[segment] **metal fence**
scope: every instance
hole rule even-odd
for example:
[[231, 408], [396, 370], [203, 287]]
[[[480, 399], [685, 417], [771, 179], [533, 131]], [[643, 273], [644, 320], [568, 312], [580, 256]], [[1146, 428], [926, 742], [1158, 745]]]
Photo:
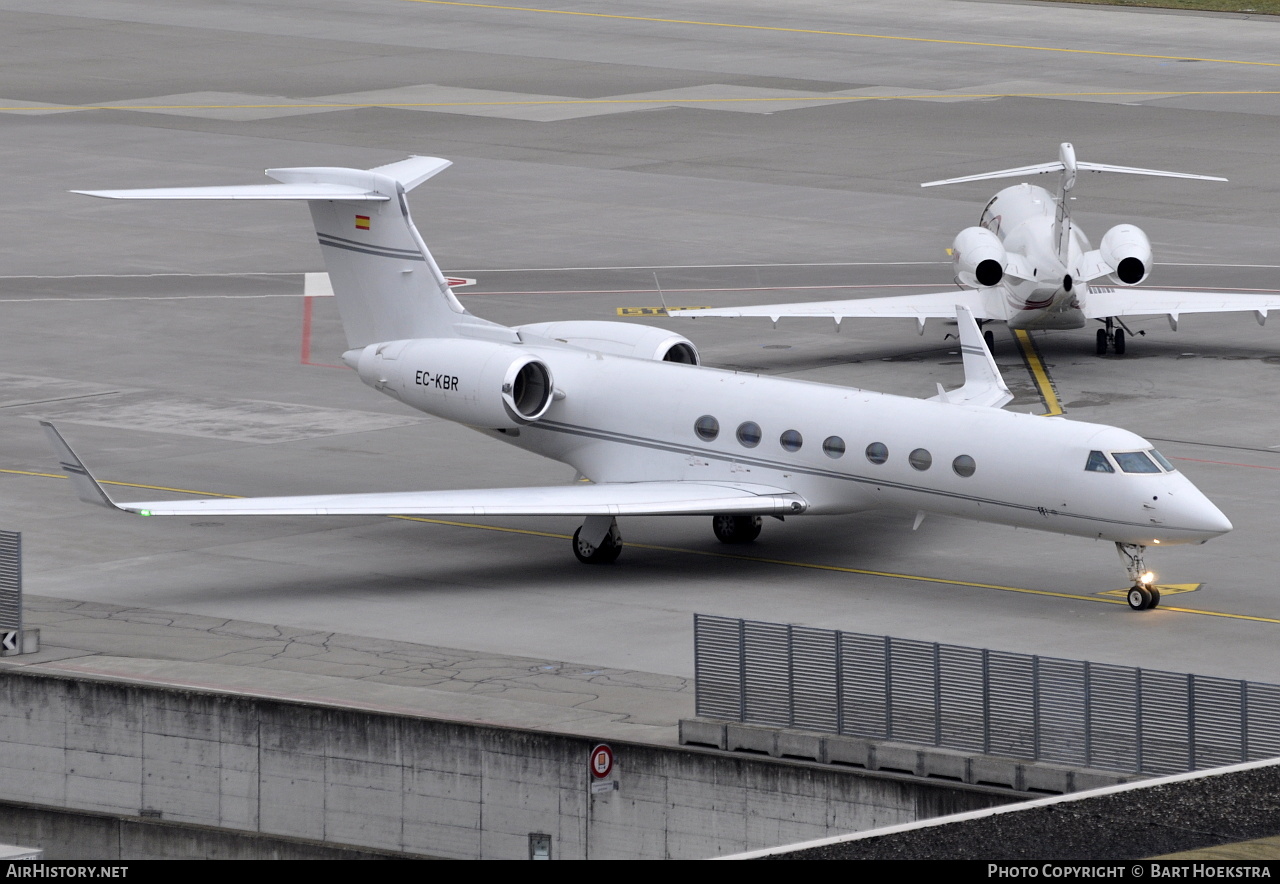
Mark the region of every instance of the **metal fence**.
[[1259, 683], [730, 618], [695, 615], [696, 708], [699, 716], [926, 745], [1126, 772], [1173, 773], [1280, 756], [1280, 686]]
[[0, 630], [13, 631], [22, 631], [21, 533], [9, 531], [0, 531]]

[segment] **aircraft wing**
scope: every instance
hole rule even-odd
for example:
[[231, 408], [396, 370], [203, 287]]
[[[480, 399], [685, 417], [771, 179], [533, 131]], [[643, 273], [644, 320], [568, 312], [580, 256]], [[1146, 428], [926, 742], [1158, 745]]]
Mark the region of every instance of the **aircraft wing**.
[[50, 422], [41, 422], [48, 438], [81, 501], [141, 515], [212, 516], [257, 515], [411, 515], [428, 516], [605, 515], [686, 515], [734, 513], [764, 515], [800, 514], [809, 503], [788, 489], [744, 483], [677, 481], [589, 484], [498, 489], [340, 494], [284, 497], [223, 498], [121, 502], [113, 501]]
[[669, 315], [676, 318], [723, 317], [765, 317], [776, 323], [781, 318], [817, 318], [832, 319], [837, 323], [846, 318], [914, 318], [920, 323], [929, 318], [955, 318], [957, 305], [968, 307], [976, 319], [1006, 319], [1004, 315], [991, 309], [983, 292], [978, 290], [956, 290], [945, 292], [859, 299], [719, 308], [689, 309], [671, 309]]
[[1264, 322], [1268, 311], [1280, 311], [1280, 294], [1259, 294], [1164, 290], [1144, 288], [1118, 289], [1110, 287], [1091, 287], [1082, 304], [1084, 315], [1091, 319], [1140, 315], [1167, 315], [1175, 326], [1179, 315], [1198, 313], [1253, 312], [1260, 323]]

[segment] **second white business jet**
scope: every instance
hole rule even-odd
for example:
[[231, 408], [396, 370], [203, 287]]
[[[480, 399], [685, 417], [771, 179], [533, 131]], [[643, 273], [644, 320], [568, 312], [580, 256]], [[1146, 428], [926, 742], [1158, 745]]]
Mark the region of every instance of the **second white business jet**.
[[[1132, 224], [1119, 224], [1105, 232], [1096, 250], [1070, 216], [1067, 202], [1081, 172], [1116, 173], [1220, 181], [1225, 178], [1077, 161], [1072, 144], [1062, 143], [1057, 162], [928, 182], [923, 187], [1059, 173], [1057, 194], [1025, 182], [1001, 190], [987, 203], [976, 226], [965, 228], [955, 238], [951, 252], [958, 291], [862, 299], [671, 311], [674, 318], [724, 317], [807, 318], [835, 319], [903, 317], [915, 319], [922, 334], [927, 318], [955, 318], [957, 304], [966, 305], [980, 322], [1002, 321], [1012, 329], [1078, 329], [1095, 320], [1102, 324], [1096, 335], [1096, 353], [1126, 351], [1126, 316], [1165, 315], [1174, 331], [1182, 314], [1252, 312], [1261, 325], [1270, 310], [1280, 310], [1280, 295], [1126, 288], [1144, 282], [1153, 267], [1151, 243], [1144, 232]], [[989, 329], [985, 336], [989, 348], [993, 340]]]
[[612, 562], [622, 549], [617, 516], [710, 514], [716, 537], [727, 543], [752, 541], [760, 532], [762, 516], [849, 513], [881, 507], [940, 514], [1114, 542], [1133, 579], [1129, 605], [1144, 609], [1160, 602], [1142, 557], [1147, 546], [1206, 541], [1232, 529], [1227, 518], [1147, 441], [1120, 428], [1002, 411], [1010, 396], [966, 306], [957, 307], [966, 379], [962, 387], [926, 400], [699, 366], [694, 344], [665, 330], [617, 322], [565, 321], [506, 327], [471, 315], [455, 298], [410, 217], [406, 192], [450, 165], [445, 159], [415, 157], [377, 169], [299, 168], [268, 170], [280, 184], [90, 192], [94, 196], [127, 199], [303, 200], [309, 204], [348, 340], [343, 359], [367, 385], [415, 409], [472, 427], [497, 440], [570, 464], [588, 481], [548, 487], [129, 502], [113, 502], [53, 427], [45, 424], [51, 442], [83, 501], [143, 515], [314, 515], [583, 516], [572, 549], [583, 563]]

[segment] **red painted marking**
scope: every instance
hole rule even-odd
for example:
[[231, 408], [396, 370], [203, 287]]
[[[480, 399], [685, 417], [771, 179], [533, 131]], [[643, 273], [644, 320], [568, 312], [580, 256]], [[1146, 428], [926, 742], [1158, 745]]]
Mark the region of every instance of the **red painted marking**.
[[301, 353], [300, 364], [314, 367], [345, 368], [348, 366], [311, 362], [312, 312], [312, 297], [303, 297], [303, 307]]

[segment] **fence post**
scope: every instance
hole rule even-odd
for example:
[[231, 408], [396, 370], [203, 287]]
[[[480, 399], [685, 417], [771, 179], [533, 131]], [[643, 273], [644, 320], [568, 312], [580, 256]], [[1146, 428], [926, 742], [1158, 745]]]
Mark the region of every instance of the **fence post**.
[[787, 624], [786, 628], [788, 683], [788, 720], [789, 726], [795, 727], [795, 697], [793, 624]]
[[1188, 695], [1188, 748], [1187, 771], [1197, 770], [1196, 763], [1197, 754], [1196, 747], [1196, 705], [1195, 678], [1194, 674], [1187, 673]]
[[747, 700], [746, 659], [745, 620], [740, 618], [738, 622], [739, 628], [739, 721], [746, 723]]
[[983, 751], [985, 755], [990, 753], [991, 733], [990, 708], [989, 650], [984, 648], [982, 652], [982, 690], [983, 712]]
[[1135, 736], [1136, 758], [1136, 767], [1135, 772], [1142, 772], [1144, 768], [1143, 735], [1144, 731], [1143, 725], [1145, 715], [1142, 671], [1140, 667], [1135, 669], [1136, 677], [1136, 732]]
[[1085, 750], [1085, 767], [1092, 767], [1092, 725], [1091, 718], [1092, 708], [1091, 685], [1091, 665], [1088, 661], [1084, 661], [1084, 712], [1083, 717], [1085, 724], [1084, 730]]
[[844, 734], [844, 704], [842, 655], [843, 645], [843, 631], [835, 631], [835, 679], [836, 701], [836, 734]]
[[894, 736], [893, 719], [892, 661], [892, 640], [891, 636], [885, 636], [883, 644], [884, 650], [883, 656], [885, 677], [885, 708], [886, 716], [885, 723], [886, 739], [893, 740]]
[[1248, 689], [1249, 683], [1243, 679], [1240, 681], [1241, 689], [1240, 716], [1241, 740], [1241, 763], [1249, 761], [1249, 742]]
[[936, 642], [933, 645], [934, 693], [934, 746], [942, 746], [942, 679], [940, 648], [940, 644]]
[[1032, 711], [1033, 719], [1033, 759], [1039, 761], [1041, 757], [1041, 715], [1040, 692], [1040, 659], [1038, 655], [1032, 655], [1032, 675], [1033, 689], [1032, 693], [1033, 707]]

